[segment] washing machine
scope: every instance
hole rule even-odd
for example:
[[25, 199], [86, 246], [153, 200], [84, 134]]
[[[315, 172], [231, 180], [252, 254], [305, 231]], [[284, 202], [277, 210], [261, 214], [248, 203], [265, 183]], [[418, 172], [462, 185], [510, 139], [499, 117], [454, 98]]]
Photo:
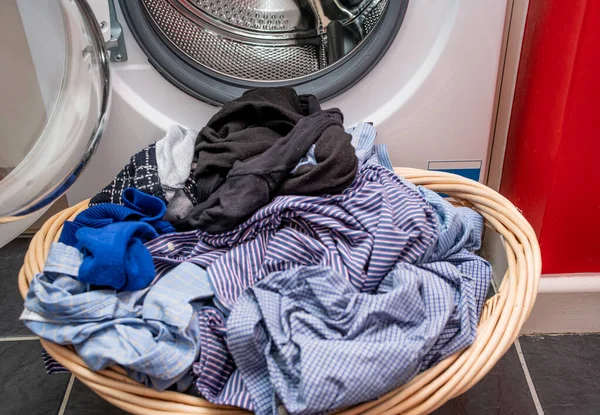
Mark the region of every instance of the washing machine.
[[[238, 96], [247, 88], [271, 85], [292, 85], [300, 92], [317, 94], [326, 107], [339, 107], [343, 112], [348, 126], [361, 121], [373, 122], [378, 132], [377, 141], [386, 144], [394, 165], [454, 171], [477, 180], [484, 180], [490, 146], [490, 132], [507, 2], [496, 0], [340, 0], [333, 1], [267, 0], [242, 1], [210, 0], [122, 0], [115, 3], [116, 20], [120, 26], [122, 48], [111, 51], [112, 111], [96, 155], [68, 193], [70, 204], [89, 197], [111, 180], [133, 153], [162, 136], [172, 123], [199, 130], [218, 109], [219, 105]], [[103, 21], [106, 28], [111, 22], [109, 18]], [[90, 1], [107, 5], [107, 1]]]
[[[167, 128], [175, 123], [194, 130], [203, 127], [223, 103], [236, 98], [249, 88], [286, 85], [317, 96], [325, 107], [338, 107], [343, 111], [347, 127], [365, 120], [375, 125], [378, 143], [386, 143], [393, 165], [454, 172], [484, 182], [490, 151], [490, 135], [508, 0], [86, 0], [16, 0], [36, 71], [48, 73], [47, 54], [64, 49], [66, 63], [52, 72], [64, 75], [48, 118], [71, 117], [62, 130], [50, 132], [36, 142], [47, 142], [29, 161], [29, 167], [45, 157], [44, 170], [36, 173], [43, 183], [37, 183], [35, 173], [23, 173], [24, 192], [34, 194], [13, 202], [14, 212], [20, 202], [23, 207], [15, 217], [40, 209], [65, 191], [70, 205], [92, 196], [109, 182], [136, 151], [161, 138]], [[59, 105], [65, 92], [75, 97], [68, 106]], [[65, 35], [52, 37], [52, 28], [63, 24]], [[38, 73], [40, 85], [50, 82]], [[78, 83], [85, 92], [74, 92]]]

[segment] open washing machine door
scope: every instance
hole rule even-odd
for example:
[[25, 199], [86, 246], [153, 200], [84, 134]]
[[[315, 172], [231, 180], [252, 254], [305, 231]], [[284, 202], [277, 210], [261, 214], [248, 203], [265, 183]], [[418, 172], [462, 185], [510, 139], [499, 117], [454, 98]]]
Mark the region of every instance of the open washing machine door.
[[14, 238], [29, 226], [58, 198], [73, 184], [93, 154], [101, 136], [108, 116], [110, 100], [110, 83], [105, 34], [86, 0], [9, 0], [1, 2], [0, 13], [2, 36], [2, 55], [0, 113], [1, 148], [0, 155], [0, 246]]

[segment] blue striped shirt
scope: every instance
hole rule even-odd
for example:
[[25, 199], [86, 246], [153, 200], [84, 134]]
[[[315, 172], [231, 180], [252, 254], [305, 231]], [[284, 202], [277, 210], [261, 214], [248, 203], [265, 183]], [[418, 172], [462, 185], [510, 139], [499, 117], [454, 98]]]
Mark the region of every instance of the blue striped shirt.
[[398, 261], [415, 262], [426, 253], [437, 237], [437, 223], [434, 210], [419, 193], [409, 187], [391, 171], [377, 166], [365, 166], [351, 186], [341, 195], [316, 197], [300, 196], [277, 197], [273, 201], [231, 232], [215, 235], [197, 231], [165, 235], [145, 244], [154, 258], [158, 278], [180, 262], [191, 262], [207, 270], [215, 291], [215, 297], [229, 310], [243, 291], [271, 273], [301, 266], [319, 265], [329, 267], [339, 272], [362, 292], [373, 292]]
[[[392, 171], [392, 164], [385, 144], [375, 144], [376, 132], [375, 128], [370, 123], [360, 123], [355, 126], [347, 129], [346, 132], [352, 136], [351, 144], [354, 146], [359, 164], [359, 167], [363, 165], [380, 165]], [[56, 373], [68, 371], [60, 365], [43, 350], [42, 353], [44, 364], [48, 373]], [[313, 145], [306, 155], [298, 164], [297, 168], [305, 164], [318, 164], [314, 154], [315, 146]], [[210, 393], [209, 391], [215, 388], [208, 387], [204, 393]], [[216, 300], [216, 306], [220, 305], [218, 300]]]
[[[206, 269], [215, 290], [215, 296], [226, 313], [235, 304], [240, 294], [271, 273], [315, 265], [329, 268], [338, 273], [359, 292], [374, 293], [382, 281], [396, 266], [397, 262], [414, 263], [444, 258], [445, 240], [456, 240], [457, 235], [446, 232], [447, 223], [439, 220], [451, 217], [448, 213], [435, 210], [419, 190], [384, 168], [368, 164], [363, 167], [353, 185], [341, 195], [320, 197], [292, 196], [279, 197], [235, 230], [225, 234], [213, 235], [197, 231], [166, 235], [148, 243], [159, 276], [178, 264], [188, 261]], [[199, 391], [211, 402], [254, 409], [251, 398], [226, 348], [224, 315], [207, 328], [202, 316], [200, 323], [209, 343], [201, 352], [201, 359], [194, 367]], [[463, 222], [459, 230], [468, 237], [464, 240], [477, 244], [483, 222], [477, 214], [465, 213], [470, 222]], [[439, 198], [441, 206], [451, 211], [460, 211]], [[461, 326], [457, 325], [453, 332], [443, 335], [449, 337], [456, 335]], [[433, 352], [430, 362], [436, 360], [443, 352]], [[457, 213], [453, 216], [459, 222], [465, 218]]]

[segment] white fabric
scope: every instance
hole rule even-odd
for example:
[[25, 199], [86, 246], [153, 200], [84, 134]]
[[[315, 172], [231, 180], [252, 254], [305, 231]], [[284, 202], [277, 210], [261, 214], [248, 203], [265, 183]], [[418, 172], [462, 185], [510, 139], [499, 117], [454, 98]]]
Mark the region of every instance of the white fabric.
[[189, 130], [177, 125], [170, 126], [163, 138], [156, 143], [156, 157], [159, 177], [168, 202], [174, 195], [176, 190], [184, 187], [186, 181], [189, 176], [194, 153], [194, 148], [196, 139], [198, 132], [194, 130]]

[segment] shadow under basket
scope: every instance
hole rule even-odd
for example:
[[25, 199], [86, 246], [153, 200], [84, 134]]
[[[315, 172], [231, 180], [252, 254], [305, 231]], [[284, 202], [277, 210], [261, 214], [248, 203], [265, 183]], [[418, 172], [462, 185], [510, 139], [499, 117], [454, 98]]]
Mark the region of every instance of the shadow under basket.
[[[486, 300], [474, 344], [413, 378], [410, 382], [378, 399], [339, 411], [344, 414], [426, 414], [441, 406], [449, 400], [467, 391], [488, 373], [509, 348], [518, 335], [534, 304], [541, 271], [541, 256], [536, 236], [531, 226], [514, 205], [501, 195], [480, 183], [452, 174], [396, 167], [395, 172], [413, 183], [450, 196], [461, 205], [472, 208], [484, 217], [488, 228], [503, 236], [508, 268], [496, 295]], [[123, 368], [113, 367], [95, 372], [90, 370], [71, 347], [58, 345], [41, 339], [41, 343], [50, 355], [102, 398], [128, 412], [141, 415], [188, 414], [238, 414], [246, 412], [237, 408], [214, 405], [201, 398], [170, 391], [158, 392], [127, 377]], [[21, 295], [26, 296], [31, 278], [42, 270], [51, 244], [57, 240], [64, 222], [72, 219], [87, 207], [87, 200], [52, 216], [33, 238], [18, 278]]]

